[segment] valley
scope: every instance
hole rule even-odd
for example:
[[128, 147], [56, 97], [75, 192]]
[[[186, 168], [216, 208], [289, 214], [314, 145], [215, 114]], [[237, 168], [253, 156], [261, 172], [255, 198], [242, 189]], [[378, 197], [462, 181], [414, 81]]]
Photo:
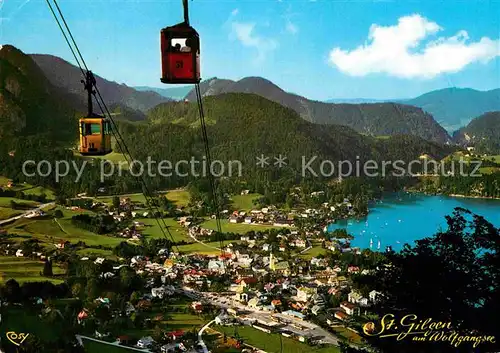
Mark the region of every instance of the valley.
[[[480, 318], [471, 327], [491, 334], [495, 301], [484, 299], [487, 310], [479, 312], [477, 302], [455, 304], [432, 295], [435, 290], [450, 299], [462, 289], [457, 283], [469, 283], [470, 298], [495, 298], [494, 275], [486, 278], [480, 274], [499, 271], [482, 249], [494, 249], [499, 226], [500, 194], [500, 119], [496, 102], [497, 91], [434, 91], [412, 100], [389, 102], [357, 100], [347, 103], [317, 101], [290, 93], [265, 78], [253, 76], [235, 80], [213, 78], [200, 83], [207, 138], [205, 142], [194, 92], [182, 87], [171, 90], [134, 88], [95, 76], [130, 155], [113, 135], [112, 153], [102, 156], [81, 156], [78, 152], [78, 119], [86, 110], [78, 67], [56, 56], [40, 54], [27, 55], [11, 45], [0, 48], [0, 267], [1, 329], [29, 332], [32, 336], [23, 347], [31, 351], [120, 352], [241, 352], [243, 348], [274, 353], [285, 352], [353, 353], [388, 344], [391, 353], [395, 347], [365, 334], [365, 326], [388, 311], [414, 310], [422, 316], [451, 311], [459, 322], [471, 322], [469, 314]], [[223, 165], [236, 161], [242, 166], [240, 175], [217, 175], [213, 189], [205, 175], [193, 172], [190, 160], [204, 161], [207, 142], [213, 160]], [[76, 167], [61, 177], [25, 172], [26, 160], [54, 165], [61, 160]], [[146, 171], [137, 176], [126, 160], [145, 166], [149, 160], [184, 165], [169, 176]], [[314, 169], [321, 175], [303, 174], [303, 160], [315, 159]], [[382, 174], [369, 175], [366, 163], [389, 166]], [[347, 173], [348, 166], [364, 164], [363, 174]], [[103, 175], [103, 161], [114, 167], [112, 173]], [[438, 164], [441, 170], [426, 170], [426, 162]], [[397, 175], [396, 160], [406, 167]], [[468, 110], [460, 108], [473, 101], [478, 104]], [[459, 174], [456, 167], [462, 166], [467, 175]], [[451, 284], [446, 278], [459, 278]]]

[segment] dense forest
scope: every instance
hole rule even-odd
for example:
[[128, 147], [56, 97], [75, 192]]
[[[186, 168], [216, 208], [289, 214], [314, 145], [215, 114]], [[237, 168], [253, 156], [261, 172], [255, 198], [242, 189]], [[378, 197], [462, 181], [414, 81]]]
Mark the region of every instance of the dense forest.
[[[238, 81], [234, 81], [216, 78], [203, 82], [200, 88], [204, 96], [217, 95], [227, 93], [253, 93], [292, 109], [304, 119], [308, 121], [320, 124], [337, 124], [349, 126], [360, 133], [371, 135], [387, 135], [410, 134], [429, 140], [443, 143], [449, 140], [449, 136], [443, 127], [438, 124], [431, 115], [426, 113], [419, 108], [409, 105], [390, 103], [362, 104], [336, 104], [313, 101], [297, 95], [286, 92], [271, 82], [261, 77], [247, 77]], [[195, 101], [194, 89], [186, 97], [191, 101]]]

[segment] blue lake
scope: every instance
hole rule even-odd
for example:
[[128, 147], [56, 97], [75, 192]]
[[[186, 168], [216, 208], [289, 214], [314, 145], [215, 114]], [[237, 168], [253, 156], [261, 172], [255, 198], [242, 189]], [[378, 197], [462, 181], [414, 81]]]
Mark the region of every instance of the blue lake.
[[440, 229], [446, 230], [447, 226], [445, 216], [451, 215], [455, 207], [461, 207], [482, 216], [497, 227], [500, 227], [500, 200], [464, 198], [441, 196], [432, 196], [404, 193], [388, 195], [383, 199], [370, 205], [368, 217], [359, 219], [342, 220], [328, 226], [329, 232], [343, 227], [356, 238], [351, 242], [352, 247], [369, 248], [372, 243], [372, 250], [378, 250], [380, 241], [380, 250], [384, 251], [387, 246], [391, 246], [395, 250], [400, 250], [405, 243], [413, 244], [415, 240], [434, 235]]

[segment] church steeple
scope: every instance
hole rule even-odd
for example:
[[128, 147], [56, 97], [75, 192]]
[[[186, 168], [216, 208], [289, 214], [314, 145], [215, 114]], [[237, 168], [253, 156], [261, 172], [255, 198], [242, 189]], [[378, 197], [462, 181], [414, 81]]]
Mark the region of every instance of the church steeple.
[[272, 245], [270, 248], [269, 262], [269, 266], [270, 270], [275, 271], [276, 269], [276, 260], [272, 252]]

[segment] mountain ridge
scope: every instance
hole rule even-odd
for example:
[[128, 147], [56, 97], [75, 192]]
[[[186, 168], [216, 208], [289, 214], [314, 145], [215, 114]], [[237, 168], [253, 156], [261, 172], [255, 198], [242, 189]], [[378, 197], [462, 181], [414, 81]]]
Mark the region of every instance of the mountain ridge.
[[[257, 94], [294, 110], [305, 120], [320, 124], [335, 124], [348, 126], [361, 133], [372, 135], [382, 135], [413, 134], [422, 138], [442, 143], [449, 142], [451, 139], [447, 132], [435, 121], [431, 115], [424, 112], [419, 108], [405, 104], [397, 103], [336, 104], [310, 100], [304, 97], [287, 92], [270, 81], [262, 77], [250, 76], [237, 81], [214, 78], [200, 83], [200, 89], [203, 96], [216, 95], [226, 93], [252, 93]], [[185, 97], [191, 101], [196, 99], [194, 89]]]
[[456, 131], [453, 135], [453, 140], [457, 143], [463, 146], [474, 146], [478, 153], [493, 154], [500, 154], [500, 111], [494, 111], [485, 113], [475, 118], [466, 126]]
[[449, 131], [455, 131], [471, 122], [474, 118], [491, 111], [500, 111], [500, 88], [490, 90], [482, 91], [470, 88], [460, 88], [452, 87], [432, 91], [411, 99], [400, 102], [420, 107], [425, 111], [433, 115], [436, 120]]
[[[161, 103], [170, 101], [172, 100], [161, 96], [155, 92], [140, 92], [126, 85], [107, 80], [96, 74], [94, 74], [97, 84], [102, 95], [107, 104], [119, 104], [134, 110], [142, 111], [144, 113], [148, 110]], [[86, 102], [86, 93], [81, 82], [82, 76], [80, 69], [67, 61], [57, 56], [42, 54], [30, 54], [29, 56], [34, 60], [44, 73], [47, 79], [55, 86], [81, 97], [82, 102]]]

